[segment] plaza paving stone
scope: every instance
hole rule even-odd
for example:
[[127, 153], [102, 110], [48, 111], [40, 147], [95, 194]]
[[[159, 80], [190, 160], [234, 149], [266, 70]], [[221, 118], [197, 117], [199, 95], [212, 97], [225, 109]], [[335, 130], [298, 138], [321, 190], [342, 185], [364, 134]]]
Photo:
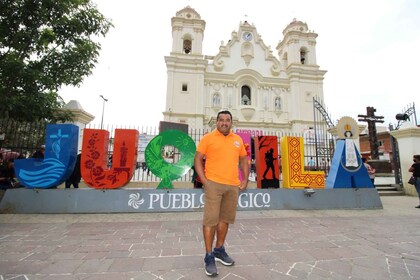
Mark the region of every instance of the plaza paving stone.
[[[227, 267], [217, 263], [219, 274], [216, 279], [232, 280], [249, 279], [420, 279], [420, 210], [413, 207], [418, 204], [418, 198], [405, 196], [395, 197], [381, 197], [384, 208], [377, 210], [275, 210], [238, 212], [236, 223], [231, 226], [225, 247], [236, 263], [233, 267]], [[204, 274], [203, 265], [204, 254], [201, 224], [202, 212], [179, 213], [78, 214], [0, 214], [0, 280], [9, 279], [19, 280], [23, 279], [102, 280], [139, 280], [211, 279]]]

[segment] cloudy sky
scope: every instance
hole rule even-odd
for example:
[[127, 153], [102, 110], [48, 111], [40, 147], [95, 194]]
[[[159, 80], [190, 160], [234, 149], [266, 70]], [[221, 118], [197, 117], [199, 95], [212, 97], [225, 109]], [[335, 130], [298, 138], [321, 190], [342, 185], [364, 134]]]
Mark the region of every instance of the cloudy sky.
[[276, 56], [275, 46], [283, 39], [282, 31], [294, 18], [307, 23], [309, 29], [317, 33], [317, 62], [322, 70], [327, 70], [324, 81], [324, 100], [326, 108], [334, 121], [345, 115], [357, 119], [357, 114], [366, 114], [366, 106], [374, 106], [377, 110], [376, 115], [385, 117], [385, 125], [396, 122], [393, 116], [405, 110], [414, 102], [420, 113], [420, 92], [419, 88], [420, 74], [420, 0], [360, 0], [346, 1], [324, 0], [293, 0], [288, 1], [270, 0], [245, 0], [237, 1], [215, 0], [211, 1], [195, 0], [159, 0], [149, 1], [127, 0], [93, 0], [104, 15], [112, 20], [114, 27], [101, 42], [102, 46], [99, 62], [93, 72], [79, 88], [65, 87], [59, 92], [65, 101], [78, 100], [86, 111], [95, 116], [93, 123], [100, 124], [103, 102], [99, 94], [108, 99], [105, 105], [104, 124], [135, 126], [157, 126], [163, 118], [162, 112], [165, 107], [166, 85], [167, 78], [164, 57], [170, 53], [172, 40], [171, 19], [177, 11], [187, 6], [194, 8], [206, 22], [203, 46], [203, 55], [216, 55], [221, 41], [229, 41], [232, 30], [237, 30], [241, 21], [245, 20], [254, 24], [266, 45], [270, 46]]

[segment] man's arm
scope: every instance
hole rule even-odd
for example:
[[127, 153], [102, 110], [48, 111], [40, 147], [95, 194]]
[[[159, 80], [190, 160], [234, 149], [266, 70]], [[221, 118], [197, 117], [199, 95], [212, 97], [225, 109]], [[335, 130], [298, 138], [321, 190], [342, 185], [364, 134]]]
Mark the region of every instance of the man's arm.
[[195, 170], [201, 181], [203, 185], [206, 185], [207, 183], [207, 178], [205, 177], [204, 166], [204, 156], [202, 153], [198, 152], [196, 152], [194, 159], [194, 166]]
[[241, 156], [239, 159], [239, 164], [243, 175], [243, 179], [239, 187], [241, 191], [242, 190], [245, 190], [247, 187], [249, 175], [249, 167], [248, 160], [247, 156]]

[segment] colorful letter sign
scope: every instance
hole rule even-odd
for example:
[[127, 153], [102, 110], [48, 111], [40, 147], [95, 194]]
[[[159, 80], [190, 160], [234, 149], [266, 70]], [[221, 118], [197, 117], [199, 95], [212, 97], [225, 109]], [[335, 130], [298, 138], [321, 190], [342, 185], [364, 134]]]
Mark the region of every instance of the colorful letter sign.
[[79, 130], [77, 126], [70, 124], [48, 124], [46, 130], [46, 142], [44, 159], [33, 158], [17, 160], [15, 162], [15, 170], [16, 176], [21, 183], [23, 185], [29, 188], [48, 188], [57, 186], [63, 183], [70, 175], [75, 165], [77, 155], [78, 133]]
[[[248, 163], [250, 169], [251, 167], [251, 136], [249, 133], [245, 133], [239, 132], [241, 133], [237, 133], [241, 138], [243, 141], [247, 155]], [[239, 167], [239, 178], [242, 182], [243, 178], [243, 174], [241, 169]]]
[[325, 188], [325, 177], [324, 172], [320, 171], [304, 171], [304, 154], [303, 137], [282, 137], [281, 140], [282, 167], [283, 183], [283, 188], [303, 188], [307, 187], [314, 188]]
[[[145, 154], [145, 158], [149, 168], [152, 172], [154, 174], [162, 179], [157, 188], [166, 188], [170, 189], [173, 188], [171, 181], [180, 178], [188, 172], [193, 164], [196, 146], [191, 137], [184, 133], [178, 130], [166, 130], [158, 135], [150, 141], [146, 148]], [[178, 162], [170, 163], [165, 161], [162, 155], [162, 149], [166, 146], [174, 146], [180, 151], [180, 158]]]
[[255, 154], [256, 160], [257, 182], [257, 188], [279, 188], [279, 172], [277, 137], [275, 136], [260, 136], [254, 138]]
[[112, 168], [108, 168], [108, 162], [109, 132], [105, 130], [91, 129], [84, 129], [81, 163], [81, 172], [85, 183], [91, 187], [99, 189], [112, 189], [119, 188], [127, 184], [131, 179], [135, 168], [137, 157], [138, 136], [139, 134], [137, 130], [129, 129], [116, 129], [113, 148], [112, 163]]
[[[122, 187], [130, 182], [136, 166], [139, 134], [137, 130], [129, 129], [115, 129], [114, 145], [109, 145], [109, 132], [105, 130], [89, 129], [84, 129], [83, 143], [81, 157], [81, 171], [83, 179], [88, 186], [99, 189], [113, 189]], [[60, 185], [69, 177], [74, 168], [77, 155], [78, 127], [70, 124], [47, 125], [45, 159], [31, 159], [15, 160], [15, 173], [21, 184], [29, 188], [48, 188]], [[192, 137], [178, 130], [168, 130], [159, 134], [150, 141], [145, 150], [145, 160], [151, 172], [162, 179], [157, 189], [173, 189], [172, 181], [184, 176], [190, 169], [193, 164], [196, 147]], [[327, 181], [327, 188], [373, 187], [353, 140], [349, 138], [344, 140], [338, 140]], [[304, 150], [303, 137], [282, 137], [280, 143], [281, 147], [283, 184], [283, 188], [325, 188], [325, 175], [323, 171], [304, 171]], [[259, 136], [254, 139], [257, 179], [257, 188], [279, 188], [279, 179], [280, 175], [277, 136]], [[174, 146], [179, 152], [168, 161], [162, 156], [167, 146]], [[250, 141], [249, 134], [242, 135], [250, 158]]]
[[353, 140], [351, 139], [339, 139], [337, 142], [336, 147], [327, 181], [327, 188], [373, 188], [374, 186], [362, 161]]

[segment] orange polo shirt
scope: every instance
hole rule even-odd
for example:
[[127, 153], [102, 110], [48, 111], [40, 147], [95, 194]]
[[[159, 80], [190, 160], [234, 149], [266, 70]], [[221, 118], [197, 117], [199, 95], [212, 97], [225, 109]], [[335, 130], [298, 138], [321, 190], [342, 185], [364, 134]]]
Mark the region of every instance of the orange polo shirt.
[[239, 157], [247, 155], [242, 139], [237, 135], [231, 132], [226, 136], [220, 133], [217, 129], [203, 136], [197, 147], [197, 151], [205, 155], [206, 160], [205, 165], [205, 172], [206, 178], [217, 183], [238, 186], [240, 185], [238, 165], [239, 167]]

